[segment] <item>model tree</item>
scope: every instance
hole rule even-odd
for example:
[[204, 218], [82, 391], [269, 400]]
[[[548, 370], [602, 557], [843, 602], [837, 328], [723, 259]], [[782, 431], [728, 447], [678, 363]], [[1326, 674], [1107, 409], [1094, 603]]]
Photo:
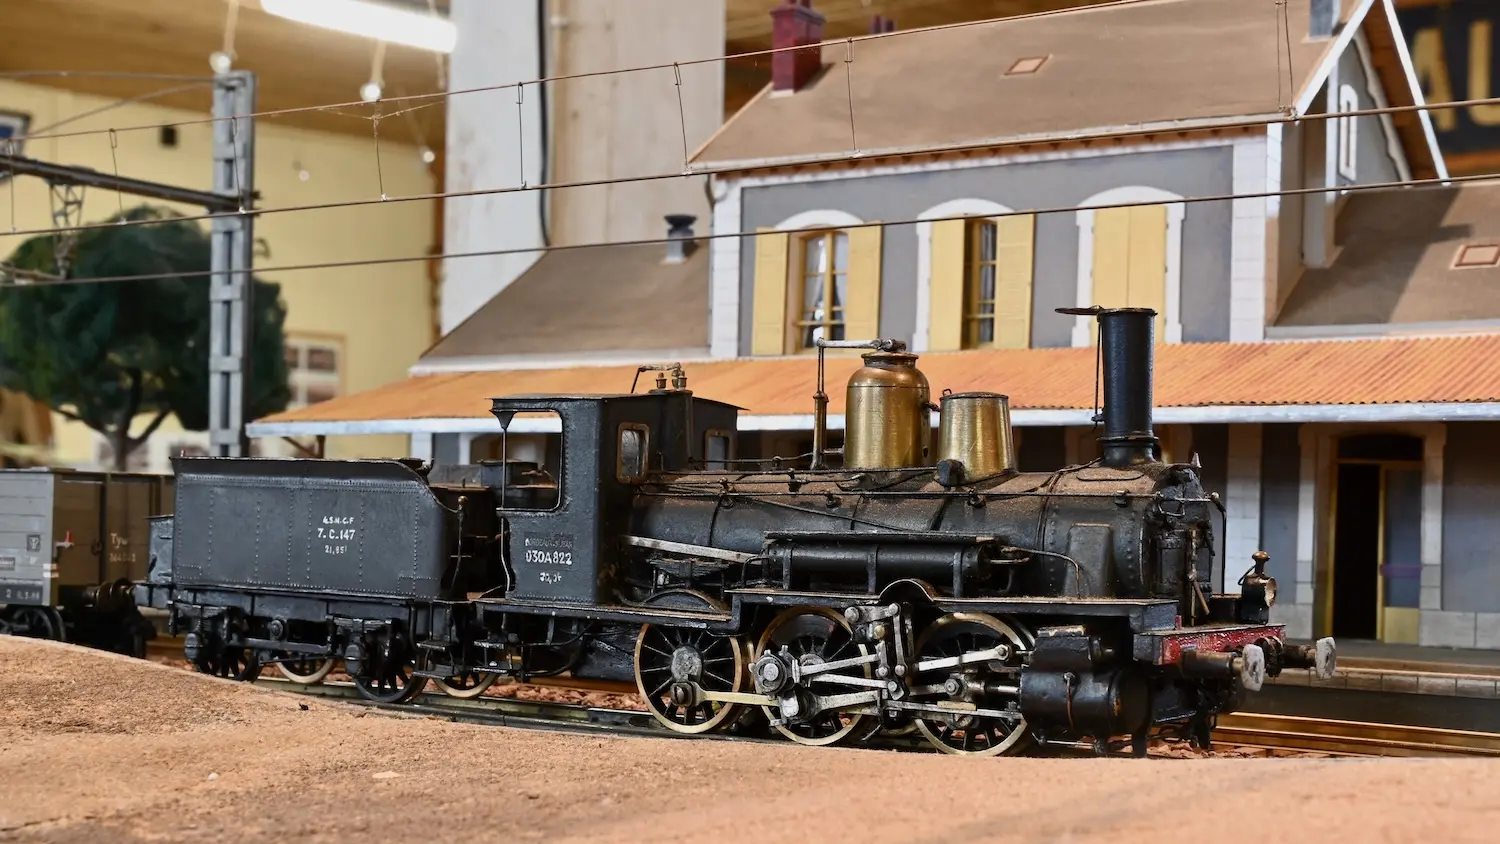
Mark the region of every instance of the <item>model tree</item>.
[[[206, 277], [149, 277], [156, 275], [210, 270], [210, 238], [198, 225], [167, 209], [140, 206], [110, 219], [159, 223], [93, 228], [80, 233], [69, 253], [67, 279], [146, 275], [142, 280], [95, 283], [40, 283], [0, 288], [0, 387], [25, 393], [102, 434], [111, 442], [116, 469], [125, 469], [130, 453], [143, 444], [167, 417], [175, 414], [186, 430], [208, 428], [210, 311]], [[276, 284], [255, 280], [253, 291], [251, 374], [248, 419], [284, 410], [289, 398], [283, 346], [284, 307]], [[23, 242], [8, 261], [17, 271], [56, 272], [56, 235], [44, 235]], [[146, 423], [132, 432], [132, 422], [145, 413]]]

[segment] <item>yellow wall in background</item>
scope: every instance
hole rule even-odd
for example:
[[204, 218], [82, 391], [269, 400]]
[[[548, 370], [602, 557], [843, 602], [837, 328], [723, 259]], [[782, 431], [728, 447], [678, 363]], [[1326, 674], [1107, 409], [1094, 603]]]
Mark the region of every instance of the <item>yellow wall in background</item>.
[[[287, 312], [288, 334], [336, 335], [343, 340], [342, 394], [362, 391], [406, 377], [408, 368], [432, 342], [433, 315], [425, 261], [294, 272], [261, 271], [275, 266], [426, 255], [436, 242], [432, 201], [413, 201], [340, 209], [271, 214], [257, 218], [254, 236], [269, 246], [270, 256], [256, 256], [257, 274], [280, 285]], [[434, 193], [437, 187], [416, 147], [380, 141], [378, 169], [374, 137], [318, 132], [280, 126], [271, 117], [257, 122], [255, 180], [262, 208], [379, 198], [383, 191], [389, 197]], [[30, 157], [134, 177], [211, 190], [211, 123], [178, 126], [176, 147], [163, 146], [158, 130], [118, 131], [113, 152], [109, 133], [30, 141], [21, 152]], [[109, 104], [111, 100], [0, 79], [0, 110], [31, 114], [32, 133], [42, 133], [48, 125]], [[7, 234], [13, 229], [47, 228], [51, 225], [49, 192], [42, 180], [22, 176], [13, 194], [9, 182], [0, 186], [0, 258], [8, 257], [25, 238]], [[59, 133], [203, 119], [208, 114], [210, 92], [205, 87], [202, 114], [133, 103], [63, 126]], [[409, 446], [405, 436], [329, 438], [329, 457], [405, 456]], [[96, 439], [86, 428], [58, 417], [55, 437], [59, 463], [83, 466], [94, 461]], [[118, 211], [120, 200], [113, 191], [86, 190], [83, 219], [96, 222]], [[181, 429], [172, 419], [161, 427], [156, 439], [170, 438]], [[201, 214], [201, 209], [173, 206], [185, 214]], [[144, 201], [126, 196], [125, 208]], [[350, 115], [349, 121], [369, 124], [362, 116]]]

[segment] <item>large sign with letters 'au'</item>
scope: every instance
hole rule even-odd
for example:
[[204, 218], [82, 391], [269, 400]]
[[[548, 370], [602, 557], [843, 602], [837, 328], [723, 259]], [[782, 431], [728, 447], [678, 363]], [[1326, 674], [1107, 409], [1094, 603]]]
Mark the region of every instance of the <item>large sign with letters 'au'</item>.
[[[1429, 103], [1452, 102], [1500, 97], [1500, 75], [1497, 70], [1497, 40], [1500, 36], [1500, 0], [1400, 0], [1397, 12], [1424, 95]], [[1500, 103], [1432, 111], [1432, 118], [1443, 152], [1455, 170], [1463, 170], [1462, 161], [1486, 154], [1500, 158]]]

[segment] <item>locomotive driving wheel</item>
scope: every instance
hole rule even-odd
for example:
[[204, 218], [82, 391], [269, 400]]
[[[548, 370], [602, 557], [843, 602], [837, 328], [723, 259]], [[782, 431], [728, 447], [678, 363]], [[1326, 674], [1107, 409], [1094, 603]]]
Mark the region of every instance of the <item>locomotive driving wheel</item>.
[[[927, 628], [917, 642], [918, 661], [951, 658], [1004, 645], [1010, 649], [1007, 658], [929, 670], [914, 678], [914, 686], [939, 687], [944, 691], [938, 699], [923, 697], [922, 703], [949, 702], [973, 704], [983, 709], [1004, 710], [1009, 702], [1019, 702], [1020, 655], [1031, 648], [1032, 639], [1023, 629], [988, 615], [961, 612], [944, 615]], [[967, 715], [960, 712], [950, 716], [919, 717], [915, 722], [918, 731], [940, 751], [960, 755], [992, 756], [1016, 754], [1026, 747], [1030, 730], [1017, 711], [1013, 720], [992, 716]]]
[[[781, 653], [784, 647], [791, 658], [806, 667], [868, 654], [868, 648], [854, 641], [852, 627], [842, 614], [827, 608], [799, 607], [786, 610], [774, 619], [764, 632], [755, 650], [756, 659], [767, 653]], [[870, 720], [869, 716], [835, 711], [826, 711], [813, 716], [812, 720], [800, 723], [774, 725], [777, 731], [796, 743], [817, 746], [833, 745], [857, 733], [861, 738], [867, 737], [861, 729]], [[763, 706], [766, 715], [773, 720], [781, 718], [777, 708]], [[867, 664], [863, 671], [865, 678], [872, 676]], [[835, 693], [854, 690], [846, 686]]]
[[701, 690], [716, 692], [741, 692], [745, 684], [746, 664], [744, 649], [738, 639], [695, 630], [647, 624], [642, 627], [634, 653], [635, 675], [638, 688], [653, 716], [667, 728], [680, 733], [695, 734], [707, 732], [731, 721], [741, 708], [737, 705], [701, 699], [697, 692]]

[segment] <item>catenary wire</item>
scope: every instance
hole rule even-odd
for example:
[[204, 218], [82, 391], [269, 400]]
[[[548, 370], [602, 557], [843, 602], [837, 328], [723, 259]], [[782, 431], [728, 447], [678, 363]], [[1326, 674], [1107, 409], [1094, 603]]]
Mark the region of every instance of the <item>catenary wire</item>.
[[[1402, 188], [1417, 191], [1478, 182], [1495, 182], [1492, 187], [1500, 188], [1500, 173], [1479, 174], [1328, 187], [1305, 188], [1184, 197], [1166, 202], [1155, 200], [1017, 210], [1012, 211], [961, 214], [839, 225], [838, 229], [881, 228], [947, 221], [998, 218], [1181, 204], [1189, 204], [1335, 193], [1351, 194]], [[358, 259], [254, 268], [247, 271], [257, 275], [483, 257], [545, 253], [558, 251], [616, 247], [666, 245], [678, 238], [650, 238], [634, 240], [502, 249], [383, 258]], [[55, 279], [18, 283], [0, 281], [0, 289], [41, 288], [59, 285], [109, 283], [168, 279], [208, 277], [234, 271], [192, 270], [162, 273]], [[765, 234], [785, 232], [736, 231], [692, 236], [693, 241], [754, 238]]]
[[[822, 49], [829, 46], [985, 25], [999, 24], [1053, 16], [1075, 12], [1081, 9], [1095, 10], [1158, 3], [1162, 0], [1113, 0], [1108, 2], [1041, 11], [1006, 17], [948, 23], [928, 27], [860, 35], [820, 42], [816, 44], [781, 47], [681, 61], [576, 73], [448, 91], [443, 91], [379, 99], [375, 103], [394, 103], [413, 100], [430, 99], [513, 89], [542, 84], [707, 64], [748, 59], [801, 50]], [[375, 104], [361, 100], [321, 105], [293, 107], [242, 114], [197, 118], [177, 122], [145, 124], [114, 128], [117, 133], [158, 129], [167, 126], [184, 126], [211, 123], [224, 120], [283, 116], [297, 113], [355, 107], [368, 107]], [[24, 140], [38, 140], [101, 133], [106, 130], [86, 130], [72, 133], [58, 133], [24, 136]], [[36, 72], [45, 75], [68, 75], [67, 71]]]
[[[368, 198], [180, 216], [170, 219], [84, 223], [68, 226], [0, 231], [0, 238], [51, 235], [92, 230], [189, 221], [195, 222], [242, 216], [341, 209], [403, 202], [426, 201], [621, 184], [740, 173], [760, 170], [854, 162], [868, 163], [887, 159], [1044, 145], [1126, 140], [1140, 137], [1220, 132], [1300, 123], [1306, 121], [1355, 118], [1500, 104], [1500, 96], [1448, 103], [1397, 106], [1295, 116], [1272, 115], [1246, 120], [1170, 124], [1140, 128], [1064, 134], [1055, 136], [989, 140], [955, 144], [937, 144], [812, 155], [781, 160], [715, 167], [689, 168], [676, 172], [465, 190]], [[8, 158], [0, 152], [0, 165]]]

